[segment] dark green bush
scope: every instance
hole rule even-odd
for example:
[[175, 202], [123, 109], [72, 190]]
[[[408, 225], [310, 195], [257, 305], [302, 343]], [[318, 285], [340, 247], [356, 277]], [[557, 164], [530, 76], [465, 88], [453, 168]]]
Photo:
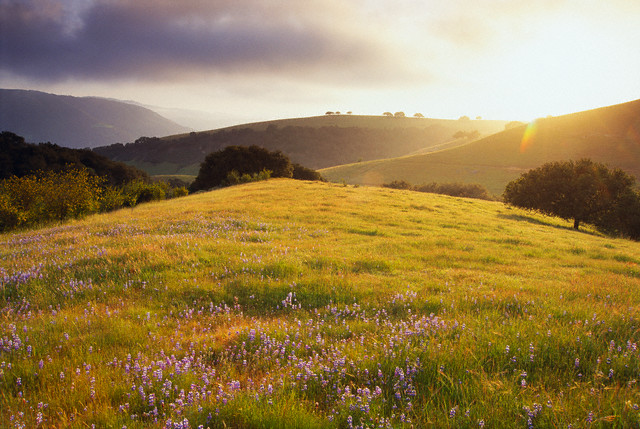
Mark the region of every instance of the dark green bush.
[[450, 183], [432, 183], [415, 186], [403, 180], [396, 180], [387, 184], [383, 184], [384, 187], [422, 192], [441, 194], [457, 197], [471, 198], [489, 200], [495, 200], [482, 185], [478, 184]]
[[124, 196], [124, 205], [130, 207], [134, 206], [141, 203], [166, 199], [166, 189], [167, 185], [161, 182], [157, 183], [148, 183], [138, 180], [127, 183], [122, 189], [122, 193]]
[[293, 173], [292, 178], [298, 180], [321, 181], [325, 181], [322, 175], [318, 172], [312, 169], [308, 168], [294, 162], [293, 167]]

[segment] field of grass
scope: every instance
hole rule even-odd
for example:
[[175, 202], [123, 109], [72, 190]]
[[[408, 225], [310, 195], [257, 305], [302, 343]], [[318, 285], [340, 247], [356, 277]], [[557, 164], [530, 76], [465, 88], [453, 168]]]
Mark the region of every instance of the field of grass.
[[0, 235], [0, 427], [218, 428], [485, 427], [639, 427], [640, 243], [572, 230], [570, 223], [506, 207], [499, 203], [393, 190], [279, 179], [242, 185], [91, 217], [52, 228]]

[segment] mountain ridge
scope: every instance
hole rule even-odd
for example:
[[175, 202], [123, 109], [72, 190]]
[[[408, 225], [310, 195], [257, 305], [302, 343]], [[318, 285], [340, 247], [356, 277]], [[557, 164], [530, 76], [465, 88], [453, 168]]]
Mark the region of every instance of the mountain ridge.
[[147, 108], [127, 102], [98, 97], [78, 97], [54, 94], [33, 90], [11, 89], [0, 89], [0, 131], [9, 131], [25, 137], [27, 141], [35, 143], [48, 142], [71, 148], [91, 148], [119, 142], [127, 142], [145, 135], [166, 135], [190, 131], [189, 129], [170, 120]]

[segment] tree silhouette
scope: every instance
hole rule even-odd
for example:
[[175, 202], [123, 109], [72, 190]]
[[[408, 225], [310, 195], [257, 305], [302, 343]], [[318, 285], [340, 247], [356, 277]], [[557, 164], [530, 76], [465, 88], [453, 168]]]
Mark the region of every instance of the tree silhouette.
[[629, 236], [637, 234], [624, 214], [636, 210], [633, 217], [637, 219], [640, 214], [637, 210], [639, 198], [634, 188], [635, 178], [618, 169], [610, 170], [605, 165], [586, 159], [578, 161], [551, 162], [528, 172], [508, 184], [503, 195], [506, 202], [515, 206], [574, 221], [574, 229], [578, 230], [581, 222], [589, 223], [608, 231], [626, 232]]

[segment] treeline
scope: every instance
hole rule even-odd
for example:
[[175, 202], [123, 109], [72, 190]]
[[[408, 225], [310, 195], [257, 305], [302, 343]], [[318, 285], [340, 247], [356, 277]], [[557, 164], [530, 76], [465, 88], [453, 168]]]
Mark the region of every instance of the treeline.
[[434, 183], [418, 185], [413, 185], [403, 180], [397, 180], [387, 184], [383, 184], [383, 187], [408, 190], [420, 192], [433, 193], [447, 195], [457, 197], [471, 198], [487, 200], [495, 200], [495, 198], [490, 195], [486, 188], [479, 184], [451, 183]]
[[94, 175], [104, 178], [107, 184], [114, 186], [119, 186], [135, 180], [148, 181], [150, 177], [143, 171], [120, 162], [113, 161], [88, 149], [72, 149], [63, 147], [50, 143], [44, 143], [36, 144], [26, 143], [24, 138], [11, 132], [5, 131], [0, 134], [0, 180], [9, 178], [13, 176], [21, 177], [39, 171], [54, 171], [58, 172], [66, 169], [70, 166], [80, 169], [85, 168]]
[[171, 138], [141, 137], [133, 143], [124, 144], [120, 143], [93, 149], [98, 153], [114, 160], [129, 162], [157, 164], [168, 163], [175, 165], [177, 170], [166, 173], [174, 173], [183, 168], [200, 164], [208, 153], [218, 151], [228, 146], [259, 146], [271, 151], [280, 151], [288, 156], [293, 162], [315, 169], [362, 161], [402, 156], [421, 149], [431, 144], [448, 140], [452, 133], [451, 129], [438, 124], [427, 128], [370, 128], [326, 126], [322, 127], [294, 126], [279, 127], [272, 124], [264, 130], [255, 130], [251, 128], [236, 128], [209, 132], [191, 133], [181, 137]]

